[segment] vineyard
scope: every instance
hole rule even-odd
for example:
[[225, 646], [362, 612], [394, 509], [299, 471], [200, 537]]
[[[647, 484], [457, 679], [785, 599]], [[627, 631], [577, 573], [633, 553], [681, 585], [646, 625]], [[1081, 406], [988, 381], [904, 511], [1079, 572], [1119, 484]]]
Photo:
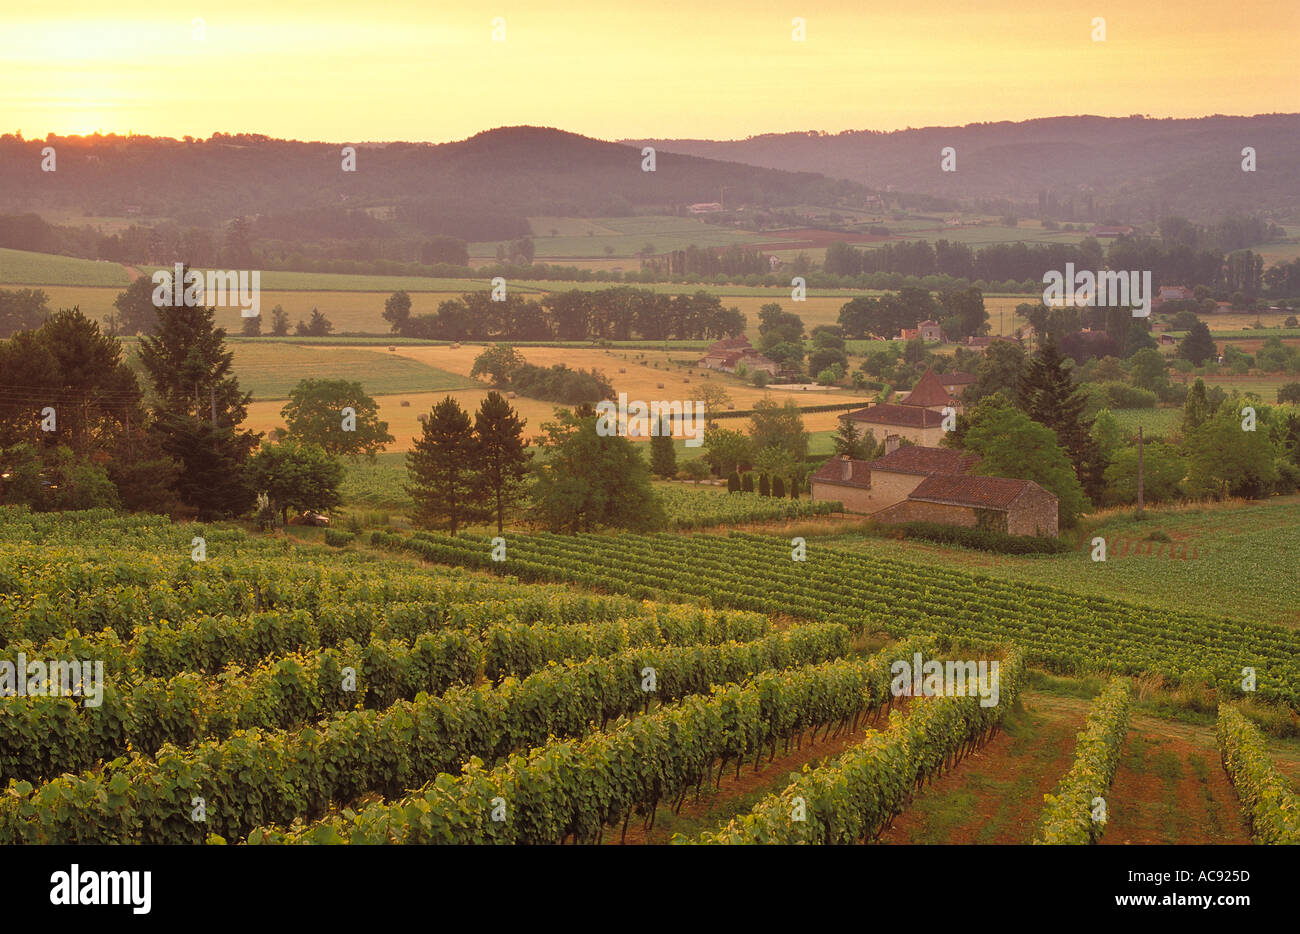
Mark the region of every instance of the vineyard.
[[[853, 562], [820, 569], [816, 552], [795, 563], [782, 543], [751, 536], [509, 537], [507, 562], [492, 563], [487, 541], [375, 533], [374, 542], [396, 553], [327, 549], [234, 528], [92, 512], [48, 516], [0, 507], [0, 629], [6, 661], [47, 660], [49, 666], [0, 698], [0, 844], [581, 843], [628, 842], [629, 827], [651, 828], [764, 767], [780, 783], [707, 832], [676, 836], [677, 843], [871, 842], [930, 785], [985, 747], [1019, 703], [1029, 664], [1066, 668], [1139, 619], [1122, 606], [1087, 605], [1091, 629], [1068, 627], [1069, 604], [1040, 588], [1005, 594], [950, 573]], [[1262, 841], [1293, 837], [1294, 798], [1250, 722], [1226, 712], [1220, 728], [1229, 770]], [[1123, 734], [1129, 684], [1121, 678], [1098, 698], [1073, 770], [1061, 780], [1059, 821], [1076, 828], [1080, 803], [1105, 778]], [[993, 704], [974, 694], [901, 696], [892, 681], [897, 660], [979, 658], [1001, 663]], [[1287, 649], [1256, 626], [1240, 651], [1259, 666], [1261, 686]], [[99, 690], [61, 691], [55, 662], [102, 663]], [[841, 752], [786, 780], [783, 762], [830, 743]], [[432, 560], [508, 572], [505, 579], [462, 567], [420, 567], [407, 551]], [[1191, 652], [1210, 660], [1216, 631], [1208, 620]], [[1157, 627], [1188, 624], [1159, 618], [1131, 636], [1131, 645], [1150, 642]], [[591, 585], [606, 593], [561, 586], [544, 579]]]
[[1057, 672], [1105, 671], [1115, 674], [1157, 674], [1175, 683], [1195, 681], [1211, 684], [1225, 697], [1242, 696], [1243, 668], [1254, 669], [1256, 697], [1300, 706], [1300, 633], [1282, 627], [1212, 616], [1141, 608], [1116, 600], [1080, 595], [1045, 586], [1015, 583], [960, 571], [809, 547], [800, 561], [788, 541], [755, 535], [543, 535], [507, 537], [506, 561], [492, 561], [489, 541], [421, 533], [406, 537], [376, 531], [371, 540], [381, 547], [405, 549], [433, 562], [479, 567], [531, 581], [563, 580], [634, 597], [706, 601], [715, 606], [841, 623], [854, 632], [874, 632], [896, 637], [925, 633], [989, 645], [1012, 641], [1024, 648], [1029, 664]]
[[791, 519], [799, 519], [842, 512], [842, 504], [837, 502], [787, 499], [742, 492], [716, 494], [661, 487], [656, 491], [668, 518], [668, 527], [680, 530], [692, 530], [721, 525]]

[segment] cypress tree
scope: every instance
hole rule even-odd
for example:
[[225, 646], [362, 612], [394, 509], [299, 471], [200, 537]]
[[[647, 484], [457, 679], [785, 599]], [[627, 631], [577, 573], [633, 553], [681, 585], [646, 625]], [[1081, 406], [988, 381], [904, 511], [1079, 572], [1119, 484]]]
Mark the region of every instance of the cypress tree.
[[770, 482], [767, 473], [762, 473], [759, 478], [758, 491], [760, 496], [766, 497], [771, 495]]
[[732, 493], [741, 491], [742, 485], [738, 472], [734, 471], [729, 474], [727, 482], [728, 492]]
[[752, 473], [746, 473], [742, 479], [742, 490], [745, 492], [750, 493], [754, 492], [754, 482]]
[[775, 498], [785, 498], [785, 486], [781, 477], [778, 476], [772, 479], [772, 496]]
[[676, 457], [670, 428], [666, 419], [661, 419], [658, 432], [652, 434], [650, 444], [651, 454], [650, 465], [652, 473], [664, 479], [670, 479], [676, 475]]

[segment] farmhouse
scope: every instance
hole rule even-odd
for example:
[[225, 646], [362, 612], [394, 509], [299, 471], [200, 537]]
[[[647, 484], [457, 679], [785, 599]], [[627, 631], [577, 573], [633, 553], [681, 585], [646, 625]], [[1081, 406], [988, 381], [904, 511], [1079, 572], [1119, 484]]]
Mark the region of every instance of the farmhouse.
[[869, 462], [841, 457], [830, 460], [809, 479], [813, 500], [841, 501], [848, 511], [868, 514], [879, 521], [893, 523], [923, 521], [970, 527], [987, 528], [1012, 534], [1056, 536], [1058, 529], [1057, 497], [1031, 481], [971, 475], [970, 471], [979, 463], [979, 457], [956, 450], [904, 444], [891, 450], [882, 458]]
[[900, 331], [900, 340], [911, 340], [919, 336], [923, 341], [942, 342], [942, 333], [939, 323], [932, 320], [927, 320], [920, 323], [917, 328], [905, 328]]
[[719, 340], [711, 345], [704, 356], [696, 363], [701, 367], [734, 374], [742, 364], [750, 371], [762, 370], [775, 377], [779, 371], [779, 365], [754, 349], [750, 344], [747, 337], [742, 337]]
[[902, 503], [882, 511], [874, 517], [883, 522], [924, 521], [997, 531], [1015, 535], [1037, 535], [1055, 537], [1058, 533], [1058, 501], [1056, 496], [1032, 481], [1007, 478], [966, 475], [938, 475], [925, 478]]
[[877, 403], [862, 409], [856, 410], [840, 417], [840, 421], [853, 421], [861, 434], [870, 429], [878, 436], [884, 431], [886, 441], [892, 437], [903, 438], [915, 444], [935, 446], [942, 440], [944, 415], [921, 406], [886, 403]]
[[940, 412], [947, 407], [954, 407], [960, 415], [962, 410], [961, 403], [946, 386], [943, 378], [928, 368], [910, 392], [899, 401], [901, 405], [918, 406]]
[[973, 374], [958, 371], [939, 375], [939, 380], [945, 390], [955, 397], [960, 398], [965, 389], [977, 381], [977, 377]]

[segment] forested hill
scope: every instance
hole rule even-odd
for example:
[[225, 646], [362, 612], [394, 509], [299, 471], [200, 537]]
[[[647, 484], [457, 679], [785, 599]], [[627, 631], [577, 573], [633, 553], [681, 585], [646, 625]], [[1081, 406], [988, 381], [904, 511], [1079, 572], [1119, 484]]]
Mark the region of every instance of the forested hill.
[[[526, 215], [614, 216], [632, 213], [632, 208], [718, 201], [724, 185], [728, 202], [757, 204], [835, 203], [842, 196], [862, 197], [858, 186], [806, 172], [792, 173], [675, 154], [659, 154], [654, 172], [642, 171], [642, 149], [545, 128], [515, 127], [490, 130], [463, 141], [444, 144], [405, 143], [357, 144], [356, 172], [342, 172], [342, 143], [308, 143], [245, 135], [217, 135], [207, 140], [107, 136], [25, 141], [11, 135], [0, 137], [0, 213], [44, 212], [56, 208], [100, 216], [173, 216], [179, 223], [205, 226], [238, 215], [275, 215], [317, 237], [349, 215], [339, 208], [392, 205], [398, 220], [408, 221], [424, 234], [445, 234], [473, 241], [526, 235]], [[42, 148], [55, 147], [57, 172], [41, 172]]]
[[[1054, 197], [1059, 219], [1140, 222], [1175, 213], [1202, 220], [1226, 214], [1270, 211], [1280, 218], [1300, 215], [1300, 113], [1244, 117], [1216, 116], [1194, 119], [1109, 118], [1082, 116], [903, 130], [895, 132], [794, 133], [762, 135], [736, 141], [672, 140], [627, 141], [635, 145], [650, 144], [663, 150], [795, 171], [816, 171], [876, 188], [887, 187], [969, 201], [1005, 199], [1027, 206], [1039, 217], [1039, 193]], [[956, 150], [956, 172], [940, 172], [941, 149], [950, 146]], [[1242, 149], [1249, 146], [1257, 151], [1257, 172], [1242, 172]], [[1076, 216], [1065, 214], [1065, 199], [1070, 199]], [[1085, 211], [1090, 196], [1093, 217]]]

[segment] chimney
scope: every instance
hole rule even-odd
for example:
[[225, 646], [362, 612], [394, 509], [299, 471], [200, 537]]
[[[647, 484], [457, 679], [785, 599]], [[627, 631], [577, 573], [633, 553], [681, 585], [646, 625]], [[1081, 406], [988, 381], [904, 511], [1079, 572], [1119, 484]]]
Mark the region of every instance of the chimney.
[[851, 480], [852, 476], [852, 459], [847, 455], [842, 455], [842, 480], [846, 482]]
[[894, 453], [899, 447], [900, 435], [888, 435], [885, 440], [885, 454], [888, 455]]

